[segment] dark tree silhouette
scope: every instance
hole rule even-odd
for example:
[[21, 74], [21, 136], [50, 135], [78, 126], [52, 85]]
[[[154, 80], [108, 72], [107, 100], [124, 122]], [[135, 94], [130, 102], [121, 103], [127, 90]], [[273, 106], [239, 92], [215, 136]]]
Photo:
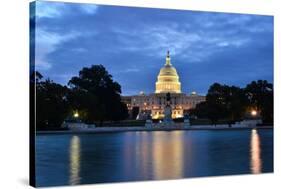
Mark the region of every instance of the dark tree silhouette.
[[127, 107], [121, 100], [120, 93], [121, 95], [121, 86], [117, 82], [113, 81], [112, 77], [106, 70], [102, 65], [94, 65], [89, 68], [83, 68], [79, 73], [79, 77], [72, 77], [70, 81], [69, 80], [69, 85], [72, 90], [70, 97], [70, 102], [75, 109], [83, 110], [88, 113], [84, 116], [84, 121], [89, 122], [99, 121], [101, 125], [105, 120], [120, 120], [128, 118], [128, 112]]
[[218, 120], [227, 116], [226, 99], [225, 92], [226, 94], [226, 87], [217, 83], [216, 83], [209, 87], [208, 93], [206, 97], [207, 111], [207, 117], [211, 120], [212, 124], [216, 124]]
[[36, 82], [37, 83], [41, 81], [43, 77], [41, 73], [37, 71], [33, 71], [30, 75], [30, 79], [31, 83], [35, 83]]
[[69, 113], [69, 108], [67, 100], [67, 96], [69, 89], [66, 87], [56, 83], [48, 79], [47, 80], [38, 82], [36, 84], [36, 121], [37, 129], [57, 129], [61, 128], [61, 125], [64, 120]]
[[246, 86], [245, 91], [246, 95], [248, 98], [249, 103], [251, 107], [256, 109], [261, 115], [263, 119], [263, 121], [269, 123], [273, 123], [273, 84], [269, 83], [265, 80], [260, 80], [256, 81], [253, 81], [249, 84]]
[[209, 87], [208, 93], [206, 97], [206, 101], [199, 104], [197, 104], [196, 108], [191, 110], [191, 114], [195, 115], [200, 118], [206, 118], [210, 119], [213, 124], [217, 123], [219, 119], [223, 119], [228, 120], [228, 124], [230, 125], [236, 121], [239, 121], [245, 117], [246, 112], [250, 109], [257, 109], [261, 115], [265, 123], [273, 123], [273, 85], [265, 81], [259, 80], [258, 82], [254, 81], [249, 84], [243, 89], [235, 86], [231, 86], [223, 85], [215, 83]]

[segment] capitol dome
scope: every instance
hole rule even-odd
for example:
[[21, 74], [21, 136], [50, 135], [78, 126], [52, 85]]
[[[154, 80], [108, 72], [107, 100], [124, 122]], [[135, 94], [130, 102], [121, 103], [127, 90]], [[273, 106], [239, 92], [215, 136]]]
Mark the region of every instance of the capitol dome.
[[181, 84], [179, 80], [179, 77], [176, 70], [172, 65], [170, 59], [169, 50], [166, 57], [166, 62], [164, 66], [164, 67], [161, 68], [157, 78], [156, 87], [155, 93], [181, 93]]

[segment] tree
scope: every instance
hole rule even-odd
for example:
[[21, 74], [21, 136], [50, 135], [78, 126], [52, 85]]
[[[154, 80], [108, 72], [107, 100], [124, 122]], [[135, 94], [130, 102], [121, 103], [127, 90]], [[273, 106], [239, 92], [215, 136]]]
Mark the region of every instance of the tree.
[[247, 99], [244, 93], [243, 89], [239, 88], [240, 87], [232, 86], [222, 85], [218, 83], [215, 83], [209, 87], [208, 93], [206, 97], [206, 101], [199, 104], [196, 107], [192, 112], [194, 114], [198, 117], [211, 119], [212, 124], [216, 124], [219, 119], [224, 119], [228, 120], [228, 124], [230, 125], [234, 122], [241, 119], [244, 115], [247, 103]]
[[88, 115], [84, 118], [86, 122], [90, 122], [99, 121], [101, 125], [103, 121], [108, 120], [120, 120], [124, 119], [128, 117], [128, 111], [126, 106], [121, 100], [121, 86], [117, 82], [113, 81], [112, 77], [102, 65], [94, 65], [89, 68], [83, 68], [79, 73], [79, 77], [72, 77], [68, 84], [72, 90], [71, 96], [71, 104], [73, 108], [82, 109], [86, 111]]
[[219, 119], [226, 119], [230, 125], [236, 121], [243, 119], [246, 113], [250, 109], [254, 109], [258, 111], [262, 117], [264, 123], [273, 123], [273, 85], [264, 80], [257, 80], [259, 81], [254, 81], [249, 84], [244, 88], [240, 88], [235, 86], [231, 86], [223, 85], [215, 83], [209, 87], [208, 93], [206, 97], [206, 101], [201, 103], [197, 105], [195, 109], [191, 110], [191, 113], [201, 118], [207, 118], [211, 120], [213, 124], [216, 124]]
[[253, 81], [249, 84], [246, 86], [245, 91], [249, 103], [252, 108], [257, 110], [261, 115], [264, 122], [271, 123], [273, 123], [273, 84], [269, 83], [265, 80], [259, 80], [257, 81]]
[[229, 118], [230, 120], [231, 118], [232, 122], [241, 120], [243, 118], [247, 108], [248, 104], [247, 98], [244, 92], [244, 91], [245, 90], [235, 86], [232, 86], [227, 89], [229, 89], [227, 101], [227, 105]]
[[218, 83], [213, 83], [215, 84], [211, 85], [208, 91], [208, 93], [206, 97], [207, 109], [207, 116], [211, 121], [214, 124], [216, 124], [219, 119], [226, 117], [227, 113], [226, 102], [226, 86], [221, 85]]
[[[68, 89], [66, 86], [62, 86], [48, 79], [44, 81], [41, 81], [37, 80], [36, 87], [36, 121], [37, 129], [41, 129], [60, 128], [62, 123], [67, 115], [69, 114], [69, 108], [67, 100]], [[41, 75], [41, 79], [43, 78]]]
[[202, 102], [201, 102], [197, 104], [195, 108], [190, 109], [189, 112], [190, 115], [194, 115], [199, 118], [208, 118], [208, 105], [206, 101]]
[[42, 79], [43, 77], [41, 73], [37, 71], [33, 71], [30, 76], [30, 79], [31, 83], [35, 83], [33, 82], [39, 83]]
[[[96, 96], [91, 93], [88, 92], [80, 89], [74, 89], [70, 90], [67, 98], [72, 110], [72, 114], [70, 116], [72, 117], [75, 112], [79, 111], [79, 119], [87, 123], [91, 123], [97, 119], [100, 112], [101, 113], [97, 108], [93, 109], [91, 108], [96, 107], [97, 107], [97, 100]], [[89, 113], [89, 109], [90, 110], [92, 109], [92, 111], [95, 116]]]

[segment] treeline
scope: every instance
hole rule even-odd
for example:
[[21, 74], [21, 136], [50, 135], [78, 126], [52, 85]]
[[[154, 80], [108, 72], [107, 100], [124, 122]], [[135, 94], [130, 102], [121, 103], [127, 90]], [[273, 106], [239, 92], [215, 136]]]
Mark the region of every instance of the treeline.
[[117, 82], [113, 81], [112, 77], [102, 65], [94, 65], [89, 68], [84, 68], [79, 72], [79, 76], [72, 77], [69, 81], [67, 86], [63, 86], [48, 79], [44, 80], [42, 75], [38, 72], [33, 72], [31, 75], [31, 85], [35, 85], [35, 93], [36, 98], [35, 102], [36, 114], [36, 126], [38, 130], [53, 129], [59, 129], [64, 120], [81, 121], [87, 123], [97, 123], [102, 125], [104, 121], [116, 121], [126, 119], [128, 116], [128, 110], [126, 105], [121, 100], [121, 87]]
[[198, 104], [195, 108], [190, 111], [190, 116], [195, 116], [199, 118], [209, 119], [213, 124], [217, 124], [219, 120], [228, 120], [228, 124], [232, 124], [243, 119], [248, 118], [260, 117], [263, 121], [264, 124], [273, 124], [273, 85], [265, 80], [260, 80], [256, 81], [253, 81], [244, 88], [240, 88], [235, 86], [222, 85], [218, 83], [211, 85], [209, 89], [206, 97], [206, 101]]

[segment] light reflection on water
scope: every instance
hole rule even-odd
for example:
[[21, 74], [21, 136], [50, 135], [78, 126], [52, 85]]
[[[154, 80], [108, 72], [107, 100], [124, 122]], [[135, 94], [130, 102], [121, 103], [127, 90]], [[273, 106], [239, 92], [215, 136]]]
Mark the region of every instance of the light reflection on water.
[[77, 136], [72, 136], [71, 140], [70, 149], [70, 173], [69, 184], [71, 185], [75, 185], [80, 183], [80, 178], [81, 180], [79, 173], [80, 175], [80, 138]]
[[165, 179], [170, 178], [168, 179], [177, 178], [182, 178], [183, 176], [183, 167], [184, 169], [183, 162], [184, 164], [183, 156], [184, 152], [183, 141], [184, 143], [183, 136], [183, 132], [177, 131], [173, 131], [175, 132], [168, 132], [164, 135], [160, 133], [155, 132], [154, 135], [154, 140], [152, 146], [153, 150], [153, 171], [155, 179]]
[[[125, 160], [124, 169], [125, 174], [130, 175], [132, 174], [132, 169], [136, 169], [139, 171], [136, 175], [137, 178], [155, 179], [156, 180], [161, 179], [165, 179], [184, 178], [184, 173], [185, 161], [191, 160], [190, 155], [191, 155], [190, 140], [185, 138], [185, 133], [180, 131], [164, 132], [146, 132], [126, 133], [126, 137], [127, 136], [136, 140], [133, 145], [129, 142], [125, 144], [124, 155]], [[189, 152], [186, 155], [185, 152]], [[133, 168], [131, 167], [136, 166]]]
[[256, 174], [261, 173], [262, 167], [261, 150], [260, 142], [260, 138], [258, 133], [256, 129], [253, 129], [251, 133], [251, 152], [251, 170], [253, 174]]
[[179, 131], [167, 132], [163, 132], [144, 132], [126, 133], [125, 135], [129, 138], [133, 138], [135, 141], [135, 143], [126, 142], [124, 151], [124, 173], [128, 175], [132, 175], [132, 169], [136, 169], [139, 171], [135, 177], [150, 179], [163, 179], [184, 178], [184, 160], [190, 159], [184, 155], [185, 149], [185, 142], [189, 140], [184, 139], [184, 132]]

